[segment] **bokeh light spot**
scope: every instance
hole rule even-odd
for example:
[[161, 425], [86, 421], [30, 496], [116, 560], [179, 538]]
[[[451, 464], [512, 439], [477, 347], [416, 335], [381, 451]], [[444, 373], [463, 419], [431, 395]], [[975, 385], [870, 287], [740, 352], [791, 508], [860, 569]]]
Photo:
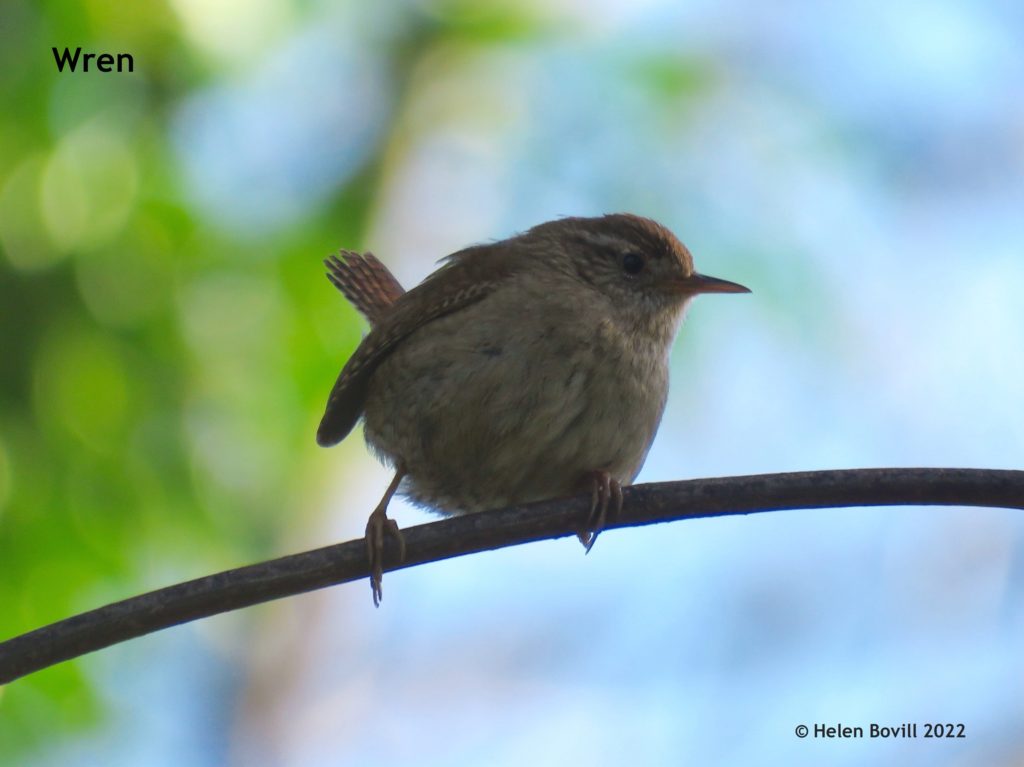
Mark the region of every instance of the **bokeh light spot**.
[[38, 205], [40, 180], [44, 162], [41, 156], [33, 156], [21, 163], [9, 176], [0, 191], [0, 243], [9, 262], [17, 269], [28, 270], [45, 268], [60, 258], [60, 253], [53, 248], [47, 236]]
[[138, 176], [135, 159], [118, 135], [97, 123], [92, 123], [68, 135], [53, 154], [44, 171], [41, 188], [41, 203], [43, 219], [56, 245], [64, 250], [93, 246], [105, 242], [120, 230], [132, 209], [138, 185]]
[[57, 332], [43, 343], [36, 362], [34, 396], [36, 409], [41, 420], [53, 423], [95, 449], [103, 451], [115, 444], [122, 437], [130, 406], [130, 386], [122, 355], [109, 338], [96, 335], [72, 334]]
[[103, 324], [120, 327], [129, 327], [153, 316], [167, 306], [173, 286], [171, 271], [172, 258], [170, 238], [165, 228], [157, 221], [136, 217], [122, 237], [77, 263], [76, 276], [79, 290], [85, 303], [94, 317]]
[[292, 13], [289, 3], [285, 0], [222, 0], [213, 3], [202, 0], [172, 0], [171, 5], [183, 22], [186, 33], [198, 47], [219, 58], [229, 60], [242, 59], [257, 54], [288, 26]]

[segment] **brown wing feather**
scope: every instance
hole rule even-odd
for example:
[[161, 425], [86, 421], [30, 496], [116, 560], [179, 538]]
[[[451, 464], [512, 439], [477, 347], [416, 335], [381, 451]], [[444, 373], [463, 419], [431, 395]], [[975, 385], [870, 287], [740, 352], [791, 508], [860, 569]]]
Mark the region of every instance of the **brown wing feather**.
[[329, 396], [325, 412], [317, 433], [317, 442], [322, 446], [329, 446], [341, 441], [351, 430], [363, 412], [370, 378], [383, 359], [404, 339], [424, 324], [477, 302], [492, 292], [511, 272], [511, 262], [497, 245], [471, 247], [450, 257], [445, 265], [412, 290], [397, 297], [389, 309], [378, 317], [376, 324], [344, 366]]

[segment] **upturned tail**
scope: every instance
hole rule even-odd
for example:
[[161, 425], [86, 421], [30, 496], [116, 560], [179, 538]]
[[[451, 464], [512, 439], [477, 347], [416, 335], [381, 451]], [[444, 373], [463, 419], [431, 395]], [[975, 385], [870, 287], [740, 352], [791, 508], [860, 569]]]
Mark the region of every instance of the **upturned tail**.
[[370, 252], [362, 254], [350, 251], [342, 250], [338, 256], [331, 256], [323, 262], [328, 269], [327, 278], [360, 313], [364, 315], [371, 325], [376, 325], [405, 290], [390, 271]]

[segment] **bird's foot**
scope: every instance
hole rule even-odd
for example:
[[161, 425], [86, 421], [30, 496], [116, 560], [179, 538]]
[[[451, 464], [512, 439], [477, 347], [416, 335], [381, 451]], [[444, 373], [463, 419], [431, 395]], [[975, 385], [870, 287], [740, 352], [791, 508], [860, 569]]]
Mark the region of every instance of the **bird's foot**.
[[611, 514], [613, 518], [617, 517], [621, 511], [623, 503], [622, 487], [618, 480], [611, 476], [607, 470], [597, 470], [588, 475], [592, 496], [591, 507], [584, 528], [578, 531], [577, 536], [588, 554], [599, 534], [605, 527], [609, 518], [609, 506], [612, 505]]
[[399, 546], [398, 562], [403, 561], [405, 556], [405, 545], [404, 538], [395, 520], [387, 517], [385, 508], [379, 506], [371, 514], [366, 525], [366, 540], [367, 552], [370, 568], [370, 578], [374, 605], [379, 606], [382, 596], [382, 583], [384, 560], [384, 546], [385, 536], [393, 538]]
[[365, 535], [373, 600], [375, 607], [379, 607], [382, 596], [382, 583], [384, 560], [384, 545], [385, 535], [393, 538], [399, 546], [398, 563], [404, 561], [406, 552], [405, 541], [396, 521], [387, 517], [386, 510], [389, 502], [397, 490], [405, 473], [400, 466], [380, 502], [368, 518]]

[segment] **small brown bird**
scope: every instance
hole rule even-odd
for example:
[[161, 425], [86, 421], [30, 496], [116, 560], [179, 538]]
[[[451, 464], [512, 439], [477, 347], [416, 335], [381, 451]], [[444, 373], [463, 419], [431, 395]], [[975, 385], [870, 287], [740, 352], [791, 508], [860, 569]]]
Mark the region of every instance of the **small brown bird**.
[[616, 514], [622, 505], [621, 487], [633, 481], [644, 462], [662, 416], [668, 391], [668, 355], [689, 300], [700, 293], [746, 293], [742, 285], [695, 273], [690, 252], [668, 229], [649, 219], [624, 213], [592, 218], [566, 218], [544, 223], [507, 240], [466, 248], [447, 257], [444, 265], [408, 293], [373, 255], [347, 252], [327, 260], [328, 277], [374, 326], [344, 366], [330, 394], [316, 440], [325, 447], [343, 440], [362, 415], [366, 441], [377, 455], [395, 468], [395, 477], [367, 522], [366, 536], [374, 604], [380, 602], [385, 534], [394, 537], [404, 558], [404, 542], [396, 523], [385, 515], [388, 502], [399, 488], [414, 502], [448, 514], [460, 514], [591, 491], [591, 514], [580, 537], [589, 550], [605, 523], [610, 504]]

